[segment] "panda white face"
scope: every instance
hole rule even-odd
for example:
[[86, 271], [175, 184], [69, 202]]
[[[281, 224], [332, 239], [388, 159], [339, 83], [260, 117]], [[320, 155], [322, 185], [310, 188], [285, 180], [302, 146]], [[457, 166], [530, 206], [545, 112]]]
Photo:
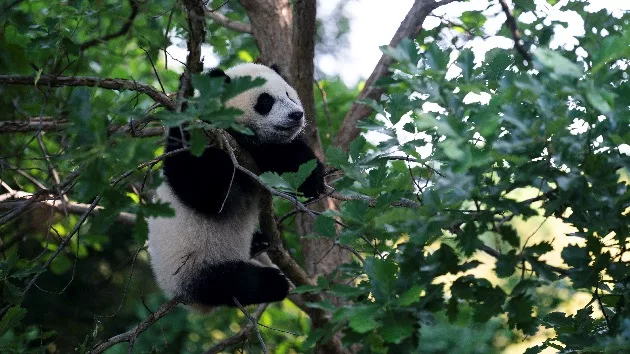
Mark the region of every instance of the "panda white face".
[[235, 66], [225, 72], [230, 78], [242, 76], [249, 76], [253, 78], [261, 77], [266, 80], [264, 84], [244, 92], [226, 102], [227, 106], [236, 108], [244, 112], [237, 121], [253, 130], [259, 141], [269, 143], [286, 143], [294, 139], [301, 132], [305, 125], [304, 110], [296, 92], [285, 80], [272, 69], [266, 66], [258, 64], [247, 63]]

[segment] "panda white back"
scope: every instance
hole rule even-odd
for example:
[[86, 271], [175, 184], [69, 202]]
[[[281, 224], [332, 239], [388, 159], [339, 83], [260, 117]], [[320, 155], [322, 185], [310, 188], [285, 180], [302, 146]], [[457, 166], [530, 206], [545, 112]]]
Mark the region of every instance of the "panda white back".
[[[186, 151], [167, 157], [164, 161], [163, 173], [166, 181], [156, 190], [157, 199], [170, 204], [175, 211], [175, 218], [149, 218], [149, 250], [153, 270], [159, 285], [170, 296], [179, 296], [186, 303], [195, 307], [205, 307], [221, 305], [233, 306], [235, 297], [243, 305], [283, 300], [288, 292], [289, 284], [285, 276], [274, 266], [253, 258], [269, 245], [269, 238], [255, 230], [258, 224], [260, 188], [248, 176], [235, 169], [228, 154], [219, 148], [207, 148], [199, 158]], [[303, 109], [295, 91], [279, 74], [270, 68], [259, 64], [240, 64], [226, 71], [213, 70], [209, 75], [229, 82], [231, 77], [246, 76], [265, 78], [266, 82], [261, 86], [246, 91], [228, 101], [226, 105], [244, 111], [237, 121], [251, 129], [256, 135], [248, 136], [228, 130], [241, 147], [251, 154], [260, 172], [271, 171], [280, 173], [297, 170], [301, 164], [315, 158], [308, 146], [297, 136], [304, 127]], [[306, 196], [313, 197], [323, 191], [323, 166], [319, 162], [317, 168], [300, 189]], [[169, 128], [165, 152], [173, 151], [184, 146], [188, 134], [183, 127]]]

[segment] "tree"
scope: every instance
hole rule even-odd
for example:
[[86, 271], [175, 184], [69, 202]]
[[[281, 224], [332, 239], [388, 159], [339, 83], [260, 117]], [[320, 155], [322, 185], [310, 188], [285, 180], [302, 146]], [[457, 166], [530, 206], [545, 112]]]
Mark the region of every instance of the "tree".
[[[0, 331], [1, 352], [57, 351], [108, 352], [124, 351], [217, 352], [247, 347], [251, 351], [263, 350], [333, 353], [360, 352], [495, 352], [519, 344], [531, 354], [550, 347], [562, 352], [622, 352], [630, 349], [628, 237], [630, 113], [628, 70], [630, 39], [629, 12], [589, 12], [588, 2], [488, 1], [483, 7], [454, 17], [431, 15], [436, 9], [458, 0], [416, 0], [361, 90], [346, 87], [337, 77], [314, 81], [313, 55], [333, 39], [316, 19], [316, 2], [279, 0], [204, 1], [55, 1], [3, 1], [0, 22], [0, 93], [0, 210], [2, 296]], [[226, 88], [209, 85], [202, 73], [202, 44], [211, 45], [225, 67], [254, 58], [266, 64], [278, 64], [301, 96], [309, 121], [305, 136], [329, 169], [326, 194], [314, 201], [296, 195], [299, 175], [252, 175], [268, 192], [259, 224], [274, 237], [269, 255], [297, 287], [286, 302], [249, 309], [219, 309], [208, 315], [194, 315], [178, 306], [178, 299], [165, 300], [152, 280], [145, 249], [147, 216], [172, 215], [170, 206], [153, 201], [151, 190], [159, 185], [163, 127], [187, 122], [192, 127], [190, 149], [198, 152], [223, 134], [207, 134], [236, 124], [219, 99]], [[559, 48], [560, 22], [547, 15], [553, 10], [577, 15], [584, 21], [584, 32]], [[185, 39], [188, 52], [182, 75], [168, 69], [176, 59], [169, 55], [169, 45], [178, 38]], [[498, 36], [513, 40], [513, 48], [472, 51], [471, 44]], [[495, 17], [506, 19], [498, 33], [491, 33], [483, 24]], [[204, 99], [203, 109], [182, 111], [183, 102]], [[246, 156], [235, 162], [244, 171], [248, 163]], [[437, 26], [424, 25], [429, 15]], [[339, 10], [337, 21], [348, 21]]]

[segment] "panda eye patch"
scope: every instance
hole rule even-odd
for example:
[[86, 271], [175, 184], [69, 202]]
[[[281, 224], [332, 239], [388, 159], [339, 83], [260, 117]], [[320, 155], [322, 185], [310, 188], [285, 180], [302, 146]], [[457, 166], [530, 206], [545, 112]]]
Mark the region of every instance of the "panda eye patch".
[[256, 104], [254, 108], [256, 112], [262, 115], [267, 115], [271, 110], [275, 102], [275, 100], [272, 96], [267, 93], [263, 93], [258, 96], [258, 98]]

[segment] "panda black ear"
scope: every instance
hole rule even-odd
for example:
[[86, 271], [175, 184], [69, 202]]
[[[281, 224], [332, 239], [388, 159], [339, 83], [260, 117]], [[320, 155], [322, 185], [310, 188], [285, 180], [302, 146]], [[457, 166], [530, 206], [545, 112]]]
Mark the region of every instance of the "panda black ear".
[[279, 75], [282, 75], [280, 69], [277, 64], [273, 64], [269, 67], [273, 70]]
[[225, 83], [229, 83], [231, 82], [231, 78], [221, 69], [219, 68], [215, 68], [206, 74], [210, 77], [225, 77]]

